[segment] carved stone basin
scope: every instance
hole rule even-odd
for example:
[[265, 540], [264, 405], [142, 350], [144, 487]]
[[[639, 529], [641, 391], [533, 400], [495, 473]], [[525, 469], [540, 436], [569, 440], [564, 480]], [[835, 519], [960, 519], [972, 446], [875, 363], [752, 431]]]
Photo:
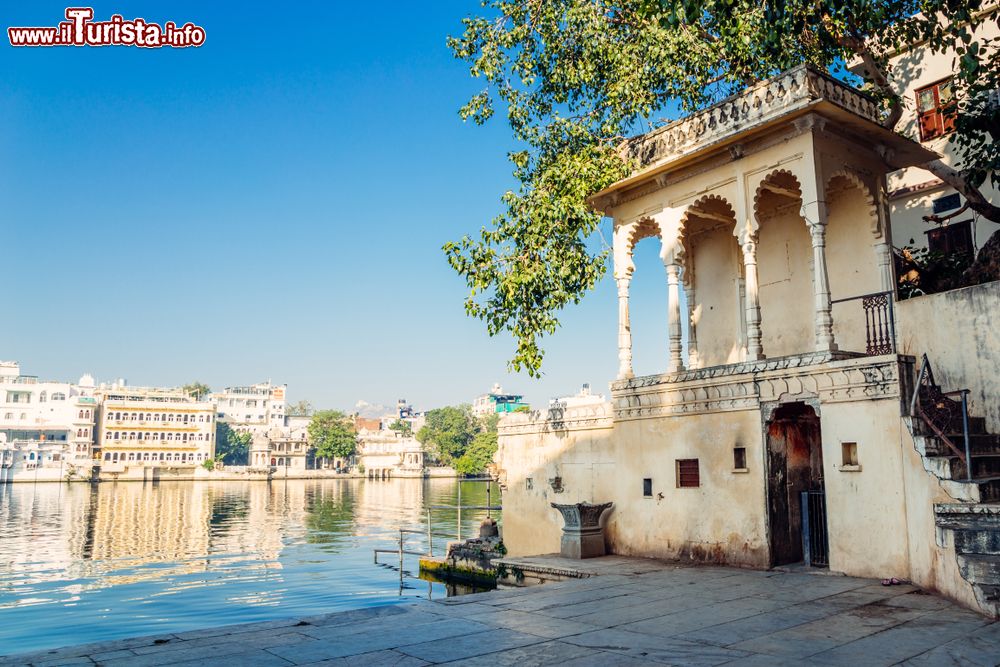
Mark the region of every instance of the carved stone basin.
[[564, 520], [564, 524], [560, 552], [563, 557], [578, 559], [598, 557], [607, 554], [603, 531], [600, 522], [602, 516], [605, 511], [612, 507], [613, 503], [593, 504], [582, 502], [574, 504], [565, 504], [551, 503], [552, 507], [560, 511]]

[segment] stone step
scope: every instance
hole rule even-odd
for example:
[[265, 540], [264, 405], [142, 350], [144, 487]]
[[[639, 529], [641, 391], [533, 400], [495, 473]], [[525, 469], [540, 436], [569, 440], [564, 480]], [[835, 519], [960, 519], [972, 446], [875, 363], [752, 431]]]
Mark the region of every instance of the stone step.
[[956, 552], [962, 555], [986, 555], [1000, 558], [1000, 530], [986, 528], [977, 530], [954, 530], [954, 544]]
[[[1000, 477], [1000, 454], [974, 454], [972, 456], [972, 474], [973, 480], [988, 479], [995, 477]], [[958, 480], [962, 480], [966, 478], [966, 469], [965, 462], [957, 456], [949, 457], [951, 473], [951, 479]]]
[[[975, 454], [1000, 454], [1000, 435], [990, 434], [971, 434], [970, 439], [970, 450]], [[946, 456], [951, 455], [951, 451], [938, 437], [931, 435], [925, 435], [925, 450], [928, 456]], [[960, 434], [953, 434], [948, 437], [953, 444], [961, 450], [964, 450], [964, 437]]]
[[959, 566], [964, 578], [971, 583], [979, 585], [1000, 585], [1000, 556], [981, 554], [966, 554], [958, 553], [958, 560]]
[[1000, 503], [1000, 477], [995, 477], [990, 479], [985, 479], [975, 480], [979, 487], [980, 491], [980, 503]]

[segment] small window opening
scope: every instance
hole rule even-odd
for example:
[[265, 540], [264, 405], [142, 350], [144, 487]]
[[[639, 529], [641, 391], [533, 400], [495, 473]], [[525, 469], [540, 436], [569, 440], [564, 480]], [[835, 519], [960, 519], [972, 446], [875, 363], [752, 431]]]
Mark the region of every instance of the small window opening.
[[858, 466], [857, 443], [855, 442], [842, 442], [842, 462], [843, 466], [854, 467]]
[[676, 461], [677, 481], [678, 488], [692, 488], [700, 486], [700, 482], [699, 463], [698, 459], [681, 459]]
[[653, 494], [652, 489], [652, 478], [643, 478], [643, 497], [652, 497]]
[[746, 447], [735, 447], [733, 451], [734, 457], [734, 469], [739, 470], [746, 470]]

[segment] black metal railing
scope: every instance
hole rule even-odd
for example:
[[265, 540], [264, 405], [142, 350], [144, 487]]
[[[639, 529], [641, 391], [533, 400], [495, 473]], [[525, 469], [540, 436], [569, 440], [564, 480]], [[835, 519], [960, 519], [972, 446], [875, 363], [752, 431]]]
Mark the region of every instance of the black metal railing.
[[807, 566], [824, 567], [829, 567], [829, 547], [827, 529], [825, 491], [803, 491], [801, 495], [801, 509], [803, 560]]
[[894, 294], [890, 291], [886, 291], [839, 299], [831, 301], [831, 305], [841, 303], [860, 300], [865, 315], [866, 337], [866, 355], [875, 356], [896, 353], [896, 343], [894, 313]]
[[[969, 388], [944, 393], [936, 382], [927, 355], [923, 354], [919, 373], [910, 406], [910, 416], [919, 418], [948, 449], [964, 463], [967, 481], [972, 481], [973, 476], [969, 430], [968, 398]], [[950, 436], [961, 432], [964, 442], [964, 452], [957, 447]]]

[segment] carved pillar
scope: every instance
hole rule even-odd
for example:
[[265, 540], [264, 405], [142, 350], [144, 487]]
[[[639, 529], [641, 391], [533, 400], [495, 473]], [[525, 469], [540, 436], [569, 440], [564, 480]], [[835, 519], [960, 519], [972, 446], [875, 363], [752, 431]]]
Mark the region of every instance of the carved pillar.
[[695, 309], [696, 297], [695, 288], [693, 284], [693, 276], [689, 275], [689, 271], [686, 269], [684, 288], [687, 306], [686, 311], [688, 334], [688, 368], [694, 369], [700, 367], [697, 346], [697, 338], [695, 316]]
[[680, 311], [680, 266], [672, 256], [666, 265], [668, 292], [668, 326], [670, 361], [669, 366], [669, 372], [683, 371], [685, 367], [682, 358], [682, 329]]
[[618, 292], [619, 314], [618, 342], [619, 352], [619, 366], [618, 379], [624, 379], [633, 377], [632, 356], [632, 343], [630, 327], [629, 302], [629, 292], [630, 278], [616, 278]]
[[820, 351], [834, 351], [838, 349], [834, 339], [832, 325], [832, 308], [825, 249], [826, 209], [824, 202], [817, 202], [810, 207], [814, 215], [805, 215], [809, 226], [813, 251], [813, 275], [815, 319], [815, 350]]
[[895, 285], [892, 262], [892, 254], [889, 244], [884, 241], [877, 243], [874, 247], [881, 284], [881, 291], [890, 292], [894, 291]]
[[759, 288], [757, 268], [757, 242], [756, 237], [748, 236], [742, 245], [745, 279], [746, 336], [747, 340], [747, 360], [751, 361], [763, 359], [761, 320], [759, 300]]

